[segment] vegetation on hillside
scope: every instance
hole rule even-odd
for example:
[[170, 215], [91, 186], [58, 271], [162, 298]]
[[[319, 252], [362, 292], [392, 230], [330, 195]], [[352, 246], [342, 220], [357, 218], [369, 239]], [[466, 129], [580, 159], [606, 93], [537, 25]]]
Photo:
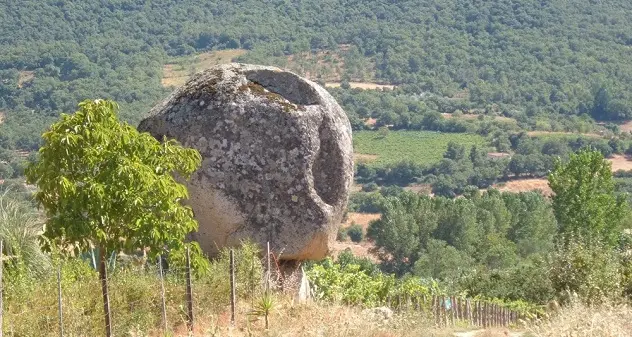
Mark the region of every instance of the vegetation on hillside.
[[[6, 114], [0, 144], [5, 148], [35, 149], [39, 144], [38, 133], [62, 111], [69, 111], [83, 98], [98, 95], [120, 101], [125, 119], [135, 121], [168, 91], [161, 86], [161, 69], [170, 57], [216, 49], [241, 48], [249, 51], [239, 60], [270, 64], [279, 63], [278, 58], [303, 52], [330, 50], [341, 55], [343, 81], [369, 79], [399, 85], [399, 93], [420, 99], [449, 98], [442, 106], [453, 102], [451, 110], [473, 111], [477, 109], [525, 120], [556, 114], [567, 115], [591, 115], [598, 119], [619, 120], [632, 116], [631, 89], [632, 66], [627, 62], [632, 42], [627, 18], [632, 14], [632, 5], [623, 0], [607, 3], [585, 0], [566, 2], [523, 0], [480, 3], [467, 0], [457, 2], [408, 0], [392, 3], [333, 0], [322, 4], [309, 1], [187, 1], [164, 0], [150, 3], [142, 0], [103, 2], [92, 0], [75, 3], [31, 1], [0, 4], [0, 44], [0, 110]], [[565, 123], [565, 118], [555, 118], [556, 123]], [[381, 111], [388, 115], [398, 111]]]

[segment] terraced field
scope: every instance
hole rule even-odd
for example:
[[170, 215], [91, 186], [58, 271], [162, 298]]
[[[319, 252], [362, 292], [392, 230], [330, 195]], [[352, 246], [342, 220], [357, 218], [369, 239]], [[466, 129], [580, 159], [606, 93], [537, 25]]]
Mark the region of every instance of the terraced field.
[[354, 148], [357, 158], [366, 163], [377, 165], [381, 165], [400, 162], [404, 160], [409, 160], [421, 164], [433, 163], [439, 161], [445, 152], [450, 141], [455, 142], [468, 148], [473, 145], [477, 145], [484, 148], [487, 147], [486, 141], [482, 136], [474, 134], [458, 133], [442, 133], [431, 131], [390, 131], [385, 134], [375, 131], [359, 131], [354, 133]]

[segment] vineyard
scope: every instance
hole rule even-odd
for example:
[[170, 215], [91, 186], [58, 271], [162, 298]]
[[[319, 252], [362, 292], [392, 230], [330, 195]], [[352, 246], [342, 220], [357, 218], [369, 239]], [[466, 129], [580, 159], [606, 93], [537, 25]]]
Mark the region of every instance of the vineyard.
[[354, 149], [357, 157], [371, 159], [364, 162], [376, 165], [380, 165], [397, 163], [404, 160], [408, 160], [420, 164], [425, 164], [437, 162], [441, 159], [447, 147], [449, 142], [455, 142], [468, 148], [474, 145], [485, 147], [487, 146], [486, 140], [481, 136], [475, 134], [459, 133], [440, 133], [432, 131], [391, 131], [387, 132], [365, 131], [359, 131], [354, 133]]
[[438, 325], [448, 325], [456, 320], [464, 320], [474, 326], [505, 326], [516, 323], [518, 319], [527, 320], [546, 315], [542, 307], [522, 301], [508, 301], [495, 298], [486, 298], [478, 296], [473, 298], [468, 298], [465, 293], [455, 294], [444, 288], [437, 281], [412, 277], [403, 279], [396, 279], [394, 275], [373, 272], [352, 261], [341, 261], [334, 263], [330, 258], [313, 266], [308, 272], [308, 277], [313, 284], [315, 299], [366, 307], [387, 306], [398, 311], [407, 310], [412, 310], [425, 312], [433, 316]]

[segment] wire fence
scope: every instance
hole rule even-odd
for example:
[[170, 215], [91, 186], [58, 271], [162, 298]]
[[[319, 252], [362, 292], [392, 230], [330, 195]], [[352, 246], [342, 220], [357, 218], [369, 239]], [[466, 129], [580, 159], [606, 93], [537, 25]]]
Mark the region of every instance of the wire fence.
[[[308, 282], [299, 265], [294, 267], [294, 272], [282, 273], [280, 263], [268, 249], [263, 261], [254, 255], [245, 256], [241, 250], [230, 250], [225, 266], [220, 262], [208, 277], [198, 278], [193, 276], [187, 251], [187, 260], [184, 266], [169, 265], [160, 257], [156, 261], [130, 262], [119, 261], [119, 266], [107, 270], [107, 302], [102, 297], [103, 284], [94, 271], [86, 274], [80, 267], [57, 264], [55, 274], [45, 282], [5, 288], [0, 269], [0, 336], [32, 335], [61, 336], [134, 336], [145, 335], [148, 330], [164, 335], [186, 335], [211, 326], [235, 325], [240, 315], [248, 315], [248, 308], [236, 308], [241, 303], [248, 303], [249, 309], [255, 308], [257, 299], [268, 292], [291, 289], [294, 293]], [[463, 324], [480, 327], [497, 327], [515, 324], [525, 317], [518, 312], [498, 304], [452, 296], [407, 296], [388, 297], [385, 305], [397, 312], [417, 312], [425, 314], [432, 318], [437, 326], [447, 326]], [[5, 305], [10, 306], [11, 319], [3, 322]], [[0, 263], [3, 263], [2, 244], [0, 240]], [[3, 304], [4, 296], [11, 300]]]

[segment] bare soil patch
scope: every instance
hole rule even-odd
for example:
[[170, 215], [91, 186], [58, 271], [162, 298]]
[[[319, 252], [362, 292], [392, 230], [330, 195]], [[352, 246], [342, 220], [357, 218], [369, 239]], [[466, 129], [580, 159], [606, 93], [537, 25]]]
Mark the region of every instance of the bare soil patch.
[[607, 160], [610, 161], [612, 165], [612, 171], [615, 172], [619, 170], [623, 170], [625, 171], [632, 170], [632, 160], [622, 155], [616, 155], [611, 158]]
[[0, 111], [0, 124], [3, 124], [5, 120], [6, 117], [6, 113], [4, 111]]
[[[367, 90], [382, 90], [387, 89], [392, 90], [397, 87], [394, 85], [385, 84], [381, 84], [369, 82], [349, 82], [350, 87], [355, 89], [355, 88]], [[336, 88], [341, 86], [341, 82], [326, 82], [325, 85], [327, 87]]]
[[370, 126], [374, 126], [377, 122], [378, 121], [374, 118], [369, 118], [365, 121], [365, 125]]
[[[374, 262], [378, 262], [377, 257], [371, 253], [371, 249], [375, 247], [373, 243], [366, 240], [359, 243], [355, 243], [350, 241], [345, 241], [343, 242], [337, 241], [332, 244], [331, 255], [335, 257], [340, 253], [349, 248], [355, 256], [369, 258]], [[381, 213], [361, 213], [349, 212], [346, 221], [341, 224], [341, 228], [347, 228], [355, 224], [360, 225], [362, 228], [365, 234], [371, 221], [377, 220], [381, 217]]]
[[163, 66], [163, 77], [161, 82], [164, 87], [177, 87], [182, 85], [187, 81], [189, 77], [195, 73], [209, 68], [215, 65], [234, 62], [232, 61], [248, 51], [241, 49], [228, 49], [224, 50], [213, 51], [205, 53], [182, 59], [176, 63], [170, 63]]
[[21, 71], [19, 72], [18, 83], [18, 88], [22, 88], [27, 84], [32, 81], [35, 77], [35, 72], [33, 71]]
[[347, 216], [347, 220], [340, 226], [343, 228], [347, 228], [355, 224], [361, 225], [364, 230], [366, 231], [370, 222], [379, 219], [382, 215], [379, 213], [361, 213], [349, 212]]
[[354, 161], [356, 164], [359, 163], [367, 163], [375, 161], [378, 157], [377, 155], [367, 154], [354, 153]]
[[620, 130], [624, 132], [632, 132], [632, 120], [628, 121], [626, 121], [620, 124], [619, 125]]
[[[498, 190], [516, 193], [529, 191], [540, 190], [547, 196], [551, 196], [552, 192], [548, 184], [548, 180], [544, 178], [533, 178], [531, 179], [516, 179], [494, 185]], [[624, 171], [632, 170], [632, 160], [630, 160], [626, 157], [621, 155], [616, 155], [611, 158], [606, 159], [612, 164], [612, 171], [615, 172], [619, 170], [626, 170]]]
[[486, 154], [489, 159], [496, 159], [512, 157], [510, 153], [502, 152], [490, 152]]
[[582, 136], [596, 138], [601, 138], [602, 136], [598, 134], [594, 133], [578, 133], [574, 132], [554, 131], [529, 131], [526, 135], [533, 136], [548, 136], [546, 135], [555, 136]]
[[341, 242], [336, 240], [331, 247], [331, 256], [336, 257], [342, 252], [348, 249], [352, 252], [354, 256], [359, 257], [364, 257], [369, 259], [374, 262], [379, 262], [379, 260], [376, 256], [371, 253], [371, 251], [374, 247], [373, 243], [368, 241], [364, 241], [360, 243], [356, 243], [349, 241]]
[[403, 188], [405, 189], [405, 190], [420, 194], [423, 194], [432, 195], [432, 186], [429, 184], [412, 184]]
[[552, 195], [552, 191], [548, 185], [548, 179], [535, 178], [533, 179], [520, 179], [508, 181], [504, 183], [494, 185], [494, 187], [503, 192], [510, 192], [515, 193], [533, 191], [537, 190], [541, 190], [544, 195], [548, 196]]

